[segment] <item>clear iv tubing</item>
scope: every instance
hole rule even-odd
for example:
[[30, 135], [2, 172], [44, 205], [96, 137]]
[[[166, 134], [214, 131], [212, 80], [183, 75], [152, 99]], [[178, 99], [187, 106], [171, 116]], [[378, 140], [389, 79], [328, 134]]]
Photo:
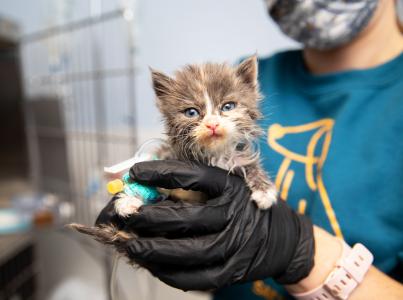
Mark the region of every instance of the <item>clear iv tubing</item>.
[[110, 281], [110, 291], [111, 295], [110, 295], [112, 300], [119, 300], [118, 298], [118, 294], [116, 280], [118, 266], [119, 256], [116, 252], [116, 254], [114, 254], [112, 268], [111, 276]]
[[[162, 145], [167, 143], [163, 140], [158, 138], [154, 138], [149, 140], [148, 140], [141, 145], [135, 154], [133, 158], [133, 163], [135, 163], [146, 160], [151, 159], [153, 147], [155, 147], [154, 150]], [[116, 282], [118, 265], [119, 258], [119, 254], [115, 253], [113, 259], [112, 266], [112, 270], [110, 280], [110, 290], [111, 296], [110, 294], [112, 300], [118, 300], [118, 291]]]

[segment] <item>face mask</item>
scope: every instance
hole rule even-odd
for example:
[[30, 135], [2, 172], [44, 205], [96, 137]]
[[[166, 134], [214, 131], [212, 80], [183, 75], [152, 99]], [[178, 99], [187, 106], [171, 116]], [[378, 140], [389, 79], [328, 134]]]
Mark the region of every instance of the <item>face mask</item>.
[[308, 47], [320, 50], [330, 49], [338, 47], [351, 41], [363, 30], [370, 20], [377, 6], [378, 0], [276, 0], [266, 0], [270, 15], [286, 35]]

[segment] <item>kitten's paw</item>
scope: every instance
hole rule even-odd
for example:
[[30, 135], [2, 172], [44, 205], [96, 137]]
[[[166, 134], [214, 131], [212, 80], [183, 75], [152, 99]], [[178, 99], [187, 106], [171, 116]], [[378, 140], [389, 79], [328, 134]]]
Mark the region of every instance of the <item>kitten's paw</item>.
[[139, 208], [143, 205], [143, 201], [140, 199], [136, 197], [124, 195], [115, 200], [115, 205], [114, 205], [116, 213], [120, 216], [123, 217], [127, 217], [132, 214], [137, 212]]
[[277, 200], [277, 190], [273, 187], [272, 187], [265, 190], [258, 190], [253, 192], [251, 196], [251, 199], [256, 202], [256, 203], [259, 208], [264, 210], [270, 208]]

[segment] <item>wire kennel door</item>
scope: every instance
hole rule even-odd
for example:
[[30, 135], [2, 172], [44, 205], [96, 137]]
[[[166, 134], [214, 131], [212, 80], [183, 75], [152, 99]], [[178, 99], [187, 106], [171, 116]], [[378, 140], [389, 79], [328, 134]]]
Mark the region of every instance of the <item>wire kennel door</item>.
[[26, 103], [27, 131], [32, 179], [39, 191], [51, 192], [72, 203], [75, 211], [74, 221], [90, 224], [94, 222], [95, 216], [108, 198], [103, 177], [103, 167], [110, 165], [133, 156], [137, 142], [136, 133], [134, 77], [134, 26], [132, 10], [122, 8], [85, 19], [24, 36], [21, 41], [21, 52], [24, 88]]

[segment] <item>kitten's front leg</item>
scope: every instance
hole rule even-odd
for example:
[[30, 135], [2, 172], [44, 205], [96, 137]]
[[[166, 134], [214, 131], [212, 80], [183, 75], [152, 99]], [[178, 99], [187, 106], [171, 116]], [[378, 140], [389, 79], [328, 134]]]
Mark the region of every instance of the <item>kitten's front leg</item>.
[[[141, 197], [134, 196], [130, 196], [123, 193], [120, 193], [115, 201], [115, 210], [118, 215], [122, 217], [127, 217], [137, 212], [138, 210], [145, 203]], [[171, 147], [167, 144], [162, 144], [159, 148], [155, 150], [155, 156], [159, 159], [173, 159], [174, 157]]]
[[252, 192], [251, 199], [256, 202], [257, 206], [261, 209], [267, 209], [271, 207], [277, 200], [277, 190], [273, 182], [272, 182], [259, 163], [256, 163], [245, 167], [246, 176], [245, 179], [247, 184]]
[[134, 196], [130, 196], [122, 193], [117, 196], [118, 197], [115, 201], [114, 207], [117, 214], [122, 217], [127, 217], [137, 212], [138, 210], [144, 203], [140, 198]]

